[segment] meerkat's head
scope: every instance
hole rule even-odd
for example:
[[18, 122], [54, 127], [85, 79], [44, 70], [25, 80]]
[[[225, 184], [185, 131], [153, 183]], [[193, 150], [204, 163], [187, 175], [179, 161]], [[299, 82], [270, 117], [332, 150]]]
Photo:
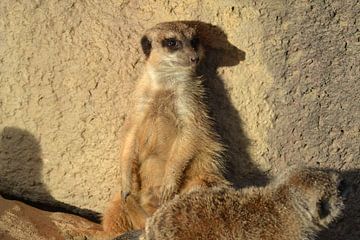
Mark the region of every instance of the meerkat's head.
[[141, 45], [147, 60], [147, 64], [156, 70], [160, 68], [173, 68], [176, 72], [181, 69], [194, 70], [204, 56], [204, 51], [199, 38], [197, 34], [196, 27], [185, 22], [177, 21], [179, 22], [166, 22], [158, 24], [147, 30], [141, 40]]
[[344, 208], [343, 200], [349, 192], [349, 188], [345, 182], [343, 181], [338, 173], [334, 171], [312, 168], [297, 167], [290, 170], [286, 175], [285, 179], [282, 179], [289, 190], [293, 202], [300, 211], [301, 213], [317, 227], [325, 227], [332, 221], [339, 216]]

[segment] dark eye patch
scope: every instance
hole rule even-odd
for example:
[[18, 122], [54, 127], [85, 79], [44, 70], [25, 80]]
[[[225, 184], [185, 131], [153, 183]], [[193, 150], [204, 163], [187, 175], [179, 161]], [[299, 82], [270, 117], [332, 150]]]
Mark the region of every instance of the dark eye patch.
[[180, 49], [181, 49], [182, 46], [181, 41], [178, 40], [174, 38], [167, 38], [162, 41], [162, 45], [163, 47], [167, 47], [169, 49], [173, 51]]
[[320, 218], [323, 218], [329, 215], [330, 214], [330, 210], [329, 201], [328, 199], [322, 199], [318, 202], [317, 206], [318, 204], [318, 211]]
[[200, 39], [198, 37], [194, 37], [194, 38], [190, 40], [191, 47], [196, 50], [197, 50], [198, 47], [200, 43]]

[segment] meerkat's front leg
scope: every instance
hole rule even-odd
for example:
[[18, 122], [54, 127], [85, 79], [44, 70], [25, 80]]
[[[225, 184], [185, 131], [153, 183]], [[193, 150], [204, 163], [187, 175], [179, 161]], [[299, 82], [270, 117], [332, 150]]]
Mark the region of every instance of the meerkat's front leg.
[[132, 127], [127, 134], [124, 140], [124, 143], [122, 147], [121, 156], [121, 164], [120, 162], [121, 170], [121, 196], [123, 200], [127, 200], [125, 199], [131, 194], [133, 174], [132, 170], [135, 163], [137, 157], [135, 149], [136, 149], [136, 128]]
[[161, 187], [160, 191], [161, 197], [160, 195], [161, 204], [173, 198], [178, 191], [181, 183], [181, 178], [188, 164], [194, 156], [196, 150], [195, 147], [195, 139], [189, 134], [184, 134], [184, 133], [179, 136], [175, 140], [171, 149], [169, 157], [166, 162], [165, 171], [163, 182], [163, 186]]

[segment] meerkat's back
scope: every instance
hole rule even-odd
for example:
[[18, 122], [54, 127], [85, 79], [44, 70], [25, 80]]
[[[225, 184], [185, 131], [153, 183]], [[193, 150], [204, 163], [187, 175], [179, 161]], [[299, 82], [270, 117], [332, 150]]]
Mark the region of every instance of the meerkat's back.
[[343, 187], [338, 174], [334, 172], [309, 168], [297, 168], [291, 170], [268, 186], [261, 188], [250, 188], [238, 191], [228, 188], [220, 188], [204, 189], [180, 196], [163, 206], [147, 221], [145, 231], [141, 239], [152, 240], [160, 240], [171, 239], [175, 240], [196, 239], [210, 240], [215, 239], [260, 240], [312, 240], [316, 233], [340, 215], [343, 208]]

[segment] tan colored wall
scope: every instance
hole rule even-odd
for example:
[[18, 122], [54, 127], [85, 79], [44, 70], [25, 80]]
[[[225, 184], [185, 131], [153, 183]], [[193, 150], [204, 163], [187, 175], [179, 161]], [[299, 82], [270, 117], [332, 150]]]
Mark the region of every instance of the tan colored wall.
[[[291, 164], [302, 162], [311, 165], [341, 169], [346, 177], [359, 182], [360, 156], [360, 70], [358, 65], [360, 61], [360, 1], [265, 1], [230, 1], [162, 1], [92, 1], [88, 0], [38, 1], [21, 1], [5, 0], [0, 3], [0, 192], [24, 197], [41, 202], [63, 203], [77, 207], [102, 212], [111, 195], [116, 189], [118, 170], [117, 161], [119, 141], [118, 134], [128, 109], [134, 83], [143, 66], [143, 58], [138, 44], [143, 30], [161, 21], [178, 20], [198, 20], [218, 26], [227, 34], [227, 40], [242, 53], [236, 64], [217, 64], [224, 65], [207, 73], [213, 74], [209, 82], [210, 104], [222, 136], [229, 146], [228, 157], [238, 186], [263, 183], [266, 178], [264, 172], [274, 175]], [[346, 220], [335, 229], [323, 233], [323, 239], [360, 235], [360, 231], [347, 226], [353, 217], [360, 224], [360, 208], [350, 204], [346, 212]], [[214, 59], [225, 51], [216, 50]], [[358, 190], [354, 203], [360, 199]]]

